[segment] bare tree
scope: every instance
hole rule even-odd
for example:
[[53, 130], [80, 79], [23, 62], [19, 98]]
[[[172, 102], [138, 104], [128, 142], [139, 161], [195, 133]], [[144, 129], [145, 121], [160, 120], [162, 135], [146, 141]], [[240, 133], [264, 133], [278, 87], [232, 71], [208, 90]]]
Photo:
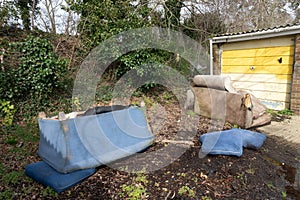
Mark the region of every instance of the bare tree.
[[258, 1], [246, 0], [242, 1], [238, 0], [213, 0], [209, 1], [205, 0], [200, 0], [202, 5], [209, 10], [214, 10], [219, 13], [223, 21], [225, 22], [228, 32], [233, 32], [246, 31], [254, 29], [259, 29], [277, 26], [286, 24], [291, 23], [293, 19], [291, 15], [288, 11], [287, 5], [289, 4], [289, 1], [275, 0], [256, 0]]
[[57, 15], [61, 9], [61, 5], [63, 2], [63, 0], [41, 0], [40, 5], [41, 9], [39, 17], [39, 20], [43, 23], [39, 25], [43, 27], [42, 28], [49, 32], [51, 32], [55, 34], [57, 33], [57, 24], [56, 19]]
[[70, 10], [70, 5], [71, 5], [73, 1], [69, 0], [70, 1], [62, 0], [41, 0], [40, 5], [40, 13], [36, 23], [38, 23], [39, 28], [48, 32], [55, 33], [53, 34], [60, 33], [64, 33], [67, 35], [73, 34], [72, 35], [76, 34], [76, 28], [79, 18], [71, 8]]

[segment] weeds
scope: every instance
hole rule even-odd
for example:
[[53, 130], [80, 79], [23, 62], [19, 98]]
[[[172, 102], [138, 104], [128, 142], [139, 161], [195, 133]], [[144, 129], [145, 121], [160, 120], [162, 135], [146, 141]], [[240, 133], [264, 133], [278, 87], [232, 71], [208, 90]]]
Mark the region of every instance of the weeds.
[[242, 173], [238, 173], [237, 177], [240, 181], [241, 184], [243, 188], [245, 188], [247, 183], [247, 177], [245, 173], [243, 171]]
[[268, 109], [267, 112], [268, 113], [272, 115], [273, 116], [279, 116], [281, 115], [286, 116], [290, 116], [294, 115], [293, 111], [289, 110], [290, 109], [285, 109], [278, 111], [272, 109]]
[[272, 190], [276, 189], [276, 187], [271, 183], [267, 183], [267, 187], [271, 189]]
[[119, 193], [119, 195], [122, 199], [122, 197], [128, 197], [125, 199], [132, 200], [139, 200], [144, 198], [147, 196], [147, 192], [145, 186], [146, 184], [147, 186], [148, 181], [145, 176], [144, 176], [140, 173], [139, 172], [136, 178], [135, 176], [132, 180], [132, 181], [131, 185], [128, 185], [124, 184], [121, 186], [122, 192]]
[[43, 192], [43, 196], [45, 197], [48, 196], [57, 197], [58, 194], [52, 189], [48, 186], [48, 187], [45, 188]]
[[294, 114], [293, 111], [292, 111], [288, 109], [284, 109], [279, 111], [278, 110], [278, 114], [282, 115], [291, 116]]
[[4, 183], [6, 185], [15, 184], [19, 182], [22, 178], [23, 176], [23, 172], [14, 171], [6, 174], [5, 173], [1, 180], [3, 184]]
[[287, 198], [287, 194], [286, 191], [282, 191], [281, 193], [283, 198]]
[[181, 196], [187, 195], [187, 196], [191, 198], [195, 197], [195, 191], [189, 187], [185, 185], [183, 186], [178, 190], [178, 194]]
[[246, 170], [247, 173], [253, 175], [255, 174], [255, 170], [251, 165], [250, 163], [249, 169]]
[[202, 195], [201, 200], [212, 200], [211, 197], [205, 196], [203, 196]]
[[10, 190], [6, 190], [2, 192], [0, 192], [0, 200], [5, 200], [12, 199], [14, 195], [14, 191], [9, 189]]

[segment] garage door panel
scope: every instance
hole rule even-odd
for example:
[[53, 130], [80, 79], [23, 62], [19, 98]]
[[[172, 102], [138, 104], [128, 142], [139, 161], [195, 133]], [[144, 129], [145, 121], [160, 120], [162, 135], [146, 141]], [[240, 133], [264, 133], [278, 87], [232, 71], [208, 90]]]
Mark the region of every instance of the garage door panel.
[[278, 83], [289, 84], [292, 82], [292, 78], [291, 75], [285, 75], [279, 74], [281, 75], [267, 74], [242, 74], [236, 73], [238, 74], [232, 73], [223, 73], [222, 76], [229, 76], [232, 81], [249, 82], [257, 83], [262, 81], [268, 83]]
[[256, 57], [275, 56], [288, 56], [293, 54], [294, 53], [294, 49], [293, 46], [285, 46], [283, 47], [275, 47], [261, 48], [253, 49], [235, 50], [228, 50], [223, 52], [223, 56], [227, 58], [251, 58]]
[[292, 65], [293, 63], [293, 56], [271, 56], [267, 57], [256, 57], [250, 58], [246, 57], [240, 58], [231, 58], [223, 57], [222, 61], [222, 65], [235, 66], [243, 66], [260, 65], [269, 66], [271, 65], [281, 67], [279, 66], [286, 65]]
[[281, 92], [285, 93], [286, 91], [290, 91], [291, 89], [291, 84], [277, 83], [264, 83], [246, 82], [236, 81], [232, 81], [232, 86], [233, 84], [234, 88], [239, 89], [247, 88], [249, 90], [260, 91], [277, 92]]
[[252, 68], [252, 66], [237, 66], [224, 65], [222, 68], [222, 73], [227, 73], [246, 74], [265, 74], [284, 75], [291, 75], [292, 73], [292, 67], [288, 65], [283, 65], [279, 67], [277, 66], [253, 66], [255, 68]]

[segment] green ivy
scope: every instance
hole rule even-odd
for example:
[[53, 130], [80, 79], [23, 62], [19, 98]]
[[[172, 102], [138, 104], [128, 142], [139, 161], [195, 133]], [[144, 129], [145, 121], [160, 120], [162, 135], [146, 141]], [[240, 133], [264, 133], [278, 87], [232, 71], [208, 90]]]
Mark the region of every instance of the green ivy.
[[53, 89], [61, 87], [61, 78], [66, 71], [66, 61], [60, 59], [54, 54], [52, 46], [50, 42], [44, 39], [37, 37], [29, 37], [25, 42], [15, 43], [17, 45], [17, 49], [21, 54], [21, 65], [17, 68], [18, 83], [22, 92], [22, 93], [29, 94], [33, 97], [39, 99], [43, 98], [47, 98], [53, 91]]
[[15, 111], [14, 105], [12, 105], [10, 101], [2, 100], [0, 98], [0, 117], [2, 118], [1, 120], [3, 125], [12, 125], [13, 120]]
[[[61, 59], [54, 53], [52, 44], [48, 40], [38, 37], [29, 36], [28, 38], [21, 42], [10, 43], [7, 55], [13, 58], [14, 62], [14, 67], [7, 67], [4, 71], [0, 70], [0, 99], [2, 99], [1, 112], [1, 117], [4, 117], [4, 122], [10, 124], [13, 118], [13, 114], [17, 117], [29, 117], [37, 114], [37, 112], [42, 110], [45, 111], [54, 100], [59, 101], [61, 96], [65, 97], [69, 81], [67, 67], [67, 63], [65, 60]], [[14, 105], [16, 110], [8, 109], [10, 105]]]
[[[86, 47], [87, 52], [98, 45], [105, 40], [122, 32], [137, 28], [151, 27], [158, 22], [153, 22], [161, 16], [158, 14], [150, 17], [150, 13], [154, 11], [143, 3], [139, 2], [135, 5], [130, 0], [115, 0], [93, 1], [90, 0], [86, 1], [78, 1], [71, 5], [71, 9], [81, 15], [81, 20], [79, 25], [79, 29], [81, 32], [81, 38]], [[172, 54], [165, 51], [153, 49], [144, 49], [131, 52], [125, 55], [121, 55], [116, 62], [114, 68], [112, 77], [117, 79], [130, 70], [136, 70], [137, 76], [142, 78], [149, 75], [154, 71], [150, 64], [145, 66], [146, 63], [157, 63], [166, 64]], [[154, 84], [150, 82], [145, 85], [147, 89], [154, 86]], [[118, 49], [115, 49], [115, 55], [119, 54]]]

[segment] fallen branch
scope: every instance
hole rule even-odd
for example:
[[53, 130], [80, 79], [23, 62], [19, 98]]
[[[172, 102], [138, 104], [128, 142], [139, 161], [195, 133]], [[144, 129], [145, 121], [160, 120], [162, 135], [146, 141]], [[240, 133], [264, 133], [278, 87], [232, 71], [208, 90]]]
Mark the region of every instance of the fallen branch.
[[166, 139], [161, 141], [163, 143], [171, 143], [176, 144], [189, 145], [194, 146], [194, 142], [190, 141], [178, 140], [169, 140]]

